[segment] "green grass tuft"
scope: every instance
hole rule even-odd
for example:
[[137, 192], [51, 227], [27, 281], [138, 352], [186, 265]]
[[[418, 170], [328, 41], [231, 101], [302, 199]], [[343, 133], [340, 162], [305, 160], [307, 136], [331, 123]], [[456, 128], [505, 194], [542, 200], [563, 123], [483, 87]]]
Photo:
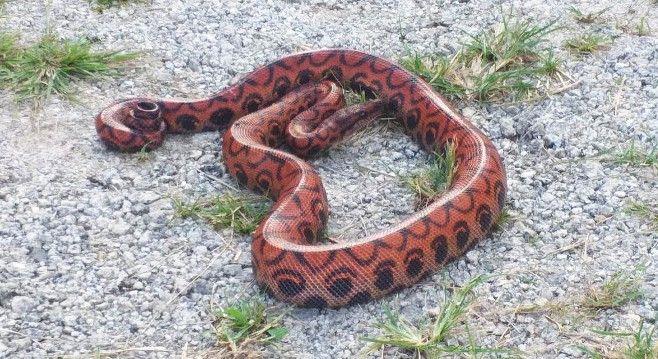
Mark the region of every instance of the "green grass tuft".
[[106, 75], [115, 75], [119, 64], [135, 58], [135, 54], [116, 52], [97, 52], [92, 50], [89, 42], [82, 40], [60, 40], [51, 34], [42, 37], [38, 42], [27, 47], [17, 47], [16, 39], [6, 34], [0, 34], [0, 87], [8, 88], [16, 93], [18, 100], [31, 100], [37, 103], [55, 94], [70, 97], [73, 92], [71, 88], [73, 81], [86, 78], [91, 78]]
[[226, 228], [230, 228], [241, 234], [248, 234], [254, 231], [260, 222], [270, 209], [270, 203], [265, 197], [255, 196], [219, 195], [207, 200], [196, 201], [189, 203], [185, 203], [180, 200], [174, 199], [174, 206], [176, 214], [183, 218], [196, 218], [204, 220], [210, 223], [213, 227], [221, 229]]
[[644, 321], [641, 321], [637, 331], [633, 333], [625, 333], [632, 337], [632, 340], [623, 351], [625, 357], [632, 359], [653, 359], [658, 358], [658, 342], [655, 341], [656, 331], [656, 326], [655, 321], [653, 328], [649, 331], [644, 328]]
[[543, 74], [549, 76], [555, 76], [559, 71], [563, 64], [563, 61], [557, 58], [552, 51], [543, 55], [540, 61], [539, 67], [538, 71]]
[[610, 9], [610, 7], [607, 7], [601, 10], [597, 11], [584, 13], [576, 7], [572, 6], [568, 9], [574, 19], [579, 22], [589, 24], [593, 23], [599, 19], [602, 15]]
[[548, 91], [550, 82], [545, 79], [561, 78], [560, 73], [561, 62], [555, 58], [554, 54], [543, 47], [549, 34], [557, 29], [554, 22], [539, 25], [527, 20], [520, 20], [504, 14], [502, 22], [492, 29], [471, 36], [462, 44], [462, 48], [452, 57], [435, 54], [425, 55], [414, 53], [400, 59], [400, 65], [421, 77], [438, 91], [453, 98], [470, 99], [481, 101], [501, 101], [510, 97], [514, 99], [527, 99], [541, 91]]
[[19, 52], [19, 48], [17, 44], [18, 37], [12, 34], [8, 33], [0, 33], [0, 70], [4, 68], [7, 63], [15, 60]]
[[503, 16], [502, 23], [498, 27], [488, 31], [482, 32], [474, 36], [470, 36], [470, 41], [464, 43], [464, 49], [461, 53], [462, 60], [467, 64], [476, 61], [493, 64], [496, 68], [506, 68], [516, 64], [525, 64], [539, 60], [541, 51], [540, 45], [545, 42], [548, 35], [557, 29], [554, 22], [541, 25], [534, 24], [530, 21], [524, 21]]
[[365, 91], [362, 91], [358, 92], [350, 90], [343, 88], [343, 95], [345, 100], [346, 106], [347, 107], [355, 105], [364, 103], [368, 101]]
[[653, 229], [658, 229], [658, 209], [653, 208], [649, 205], [645, 203], [637, 202], [630, 202], [624, 210], [627, 214], [631, 214], [649, 221]]
[[576, 53], [581, 55], [588, 54], [604, 49], [611, 43], [611, 40], [607, 37], [601, 35], [593, 34], [584, 34], [570, 39], [565, 42], [565, 47], [570, 50]]
[[152, 158], [152, 154], [150, 150], [147, 148], [150, 143], [150, 142], [141, 147], [139, 151], [139, 152], [136, 153], [137, 160], [140, 162], [145, 162], [151, 159]]
[[504, 207], [499, 216], [493, 224], [492, 227], [492, 231], [501, 231], [505, 225], [511, 221], [512, 220], [512, 216], [506, 208], [505, 209]]
[[95, 3], [96, 7], [96, 10], [101, 12], [106, 9], [108, 9], [114, 6], [119, 6], [127, 4], [132, 2], [136, 3], [140, 2], [145, 2], [145, 0], [89, 0], [90, 3]]
[[414, 53], [400, 59], [400, 65], [424, 79], [427, 83], [446, 96], [460, 98], [466, 95], [466, 89], [455, 81], [450, 81], [449, 77], [458, 65], [455, 58], [450, 59], [444, 56], [435, 54], [426, 56], [423, 56], [417, 53]]
[[432, 322], [418, 327], [405, 319], [399, 314], [386, 310], [386, 318], [376, 325], [382, 332], [381, 336], [362, 338], [371, 344], [365, 350], [371, 352], [379, 350], [383, 347], [392, 346], [413, 352], [415, 357], [419, 358], [428, 357], [435, 358], [447, 354], [470, 353], [474, 354], [481, 353], [503, 353], [503, 350], [478, 347], [470, 334], [466, 345], [453, 344], [453, 334], [458, 327], [466, 327], [461, 324], [464, 316], [475, 297], [473, 292], [475, 287], [487, 279], [483, 276], [477, 276], [469, 281], [462, 287], [456, 290], [441, 309]]
[[633, 272], [621, 271], [615, 272], [612, 276], [599, 286], [591, 288], [582, 299], [581, 304], [584, 308], [592, 310], [600, 310], [604, 309], [617, 308], [642, 297], [643, 293], [641, 289], [642, 279], [645, 272], [644, 267], [639, 266]]
[[287, 329], [281, 325], [282, 315], [274, 317], [268, 315], [266, 308], [262, 301], [258, 298], [247, 301], [242, 301], [234, 305], [221, 308], [214, 313], [215, 318], [213, 326], [217, 339], [219, 345], [228, 347], [231, 351], [236, 352], [249, 345], [254, 344], [271, 344], [279, 341], [285, 337], [287, 333]]
[[649, 26], [645, 16], [643, 16], [635, 27], [635, 33], [639, 36], [647, 36], [651, 34], [651, 30]]
[[655, 147], [648, 151], [642, 149], [636, 146], [634, 141], [630, 143], [629, 147], [613, 155], [612, 162], [616, 164], [624, 164], [634, 166], [649, 166], [649, 167], [658, 165], [658, 147]]
[[656, 323], [651, 330], [647, 329], [643, 320], [639, 324], [637, 331], [631, 332], [620, 332], [605, 330], [591, 330], [595, 333], [603, 336], [623, 338], [632, 338], [627, 341], [626, 345], [609, 351], [602, 352], [594, 348], [590, 348], [581, 346], [580, 349], [590, 357], [595, 359], [604, 358], [642, 359], [654, 359], [658, 358], [658, 343], [656, 340]]
[[629, 19], [621, 19], [617, 21], [616, 26], [617, 28], [625, 33], [632, 35], [643, 36], [647, 36], [651, 35], [651, 29], [647, 20], [647, 14], [638, 18], [634, 17]]
[[405, 183], [412, 191], [416, 193], [418, 200], [417, 206], [420, 208], [425, 207], [435, 200], [439, 195], [448, 189], [451, 185], [458, 165], [456, 157], [456, 147], [453, 143], [447, 142], [443, 152], [435, 151], [429, 166], [418, 173], [412, 175], [405, 179]]

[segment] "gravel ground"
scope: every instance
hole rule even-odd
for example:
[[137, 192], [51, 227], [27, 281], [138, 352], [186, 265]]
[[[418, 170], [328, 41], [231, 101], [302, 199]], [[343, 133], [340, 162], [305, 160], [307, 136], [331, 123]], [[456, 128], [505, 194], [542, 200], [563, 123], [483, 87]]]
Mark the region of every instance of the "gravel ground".
[[[126, 5], [97, 14], [85, 0], [28, 1], [7, 0], [0, 18], [4, 28], [22, 34], [23, 41], [34, 41], [48, 26], [64, 37], [88, 37], [102, 49], [144, 51], [143, 61], [119, 78], [80, 84], [78, 104], [54, 98], [37, 114], [13, 102], [9, 93], [0, 93], [0, 251], [0, 357], [38, 357], [119, 351], [119, 356], [200, 356], [213, 347], [209, 309], [258, 293], [252, 281], [249, 237], [215, 231], [203, 222], [175, 219], [171, 198], [195, 199], [227, 190], [205, 173], [235, 185], [221, 165], [217, 133], [172, 137], [145, 162], [132, 155], [110, 153], [98, 142], [91, 118], [106, 104], [116, 98], [138, 95], [197, 97], [216, 91], [241, 73], [295, 50], [324, 47], [350, 47], [397, 59], [407, 47], [423, 51], [453, 51], [465, 32], [475, 32], [501, 20], [498, 1], [286, 1], [159, 1]], [[321, 311], [289, 308], [283, 322], [291, 331], [278, 348], [269, 349], [272, 357], [352, 358], [366, 346], [360, 337], [378, 333], [374, 326], [386, 306], [399, 310], [411, 321], [419, 319], [442, 302], [449, 289], [480, 273], [496, 275], [477, 288], [478, 300], [468, 319], [479, 345], [518, 348], [529, 357], [564, 358], [583, 355], [576, 347], [591, 340], [612, 340], [592, 333], [590, 328], [633, 329], [642, 319], [653, 324], [658, 310], [658, 237], [647, 221], [621, 211], [628, 201], [658, 202], [656, 169], [613, 164], [596, 154], [625, 147], [632, 141], [646, 148], [658, 145], [658, 38], [625, 33], [614, 26], [620, 21], [634, 21], [646, 13], [651, 28], [658, 32], [658, 6], [648, 2], [530, 0], [513, 4], [519, 13], [542, 21], [557, 20], [563, 27], [550, 38], [556, 48], [566, 37], [587, 30], [616, 37], [608, 50], [582, 58], [558, 51], [569, 73], [581, 83], [575, 88], [537, 103], [512, 105], [457, 104], [492, 138], [503, 155], [509, 178], [509, 223], [459, 261], [401, 294], [358, 307]], [[395, 177], [419, 167], [427, 158], [396, 126], [380, 124], [313, 161], [324, 179], [332, 208], [329, 231], [357, 237], [395, 223], [413, 211], [413, 194]], [[517, 306], [576, 298], [618, 270], [633, 268], [639, 263], [645, 263], [644, 299], [579, 320], [547, 314], [513, 314]], [[604, 24], [578, 25], [567, 13], [571, 4], [587, 10], [611, 6]], [[386, 349], [386, 357], [401, 357], [403, 353]]]

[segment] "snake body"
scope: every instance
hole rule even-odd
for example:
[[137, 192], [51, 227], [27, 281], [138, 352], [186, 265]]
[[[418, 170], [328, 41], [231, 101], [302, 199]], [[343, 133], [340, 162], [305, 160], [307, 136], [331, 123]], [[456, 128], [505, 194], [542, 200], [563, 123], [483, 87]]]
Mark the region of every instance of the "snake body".
[[[258, 283], [276, 298], [301, 306], [314, 307], [336, 307], [369, 301], [410, 286], [466, 252], [485, 236], [501, 212], [506, 197], [506, 175], [500, 156], [490, 140], [469, 121], [460, 115], [425, 82], [394, 63], [372, 55], [353, 50], [327, 49], [289, 55], [245, 75], [241, 80], [208, 98], [187, 101], [138, 98], [118, 101], [104, 109], [96, 118], [96, 126], [100, 139], [110, 147], [125, 151], [134, 151], [144, 148], [153, 149], [162, 143], [165, 133], [182, 133], [225, 129], [222, 154], [228, 171], [243, 185], [269, 195], [274, 201], [273, 208], [253, 233], [252, 250], [253, 272]], [[383, 111], [392, 112], [409, 135], [427, 151], [443, 148], [449, 141], [456, 145], [457, 168], [452, 184], [446, 193], [399, 224], [375, 234], [346, 243], [319, 243], [329, 210], [325, 191], [317, 171], [300, 157], [315, 153], [369, 123]], [[346, 85], [366, 93], [372, 101], [344, 108], [340, 85]]]

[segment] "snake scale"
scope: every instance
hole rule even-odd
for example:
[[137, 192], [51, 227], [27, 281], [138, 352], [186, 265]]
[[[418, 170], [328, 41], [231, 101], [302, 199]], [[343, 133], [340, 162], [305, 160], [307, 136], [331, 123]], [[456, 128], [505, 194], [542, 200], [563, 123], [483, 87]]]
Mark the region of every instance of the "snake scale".
[[[190, 101], [137, 98], [117, 101], [100, 112], [95, 121], [97, 131], [102, 141], [109, 147], [123, 151], [157, 148], [166, 134], [224, 130], [222, 154], [228, 172], [248, 188], [265, 193], [275, 201], [272, 209], [253, 233], [252, 250], [253, 271], [258, 284], [277, 299], [307, 307], [336, 307], [369, 301], [412, 285], [466, 252], [485, 236], [501, 212], [506, 196], [506, 175], [500, 156], [490, 140], [469, 121], [456, 112], [447, 101], [422, 80], [394, 63], [363, 52], [343, 49], [325, 49], [289, 55], [247, 74], [234, 84], [208, 98]], [[393, 114], [410, 136], [427, 151], [433, 151], [449, 142], [455, 144], [458, 165], [452, 185], [442, 196], [393, 227], [372, 235], [346, 243], [320, 243], [329, 211], [326, 195], [319, 173], [302, 158], [320, 151], [371, 122], [384, 111]], [[371, 101], [344, 108], [342, 85], [365, 93]]]

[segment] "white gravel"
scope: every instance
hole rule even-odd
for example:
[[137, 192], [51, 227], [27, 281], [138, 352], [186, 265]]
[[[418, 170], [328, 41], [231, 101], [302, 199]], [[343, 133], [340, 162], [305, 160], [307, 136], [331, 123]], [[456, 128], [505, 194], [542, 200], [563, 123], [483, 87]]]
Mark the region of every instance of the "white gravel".
[[[0, 286], [0, 357], [41, 357], [149, 347], [161, 350], [125, 351], [119, 356], [153, 356], [198, 355], [213, 347], [209, 309], [257, 294], [251, 274], [249, 237], [214, 231], [203, 222], [175, 219], [170, 197], [193, 199], [227, 191], [203, 172], [234, 184], [221, 165], [217, 133], [170, 137], [148, 161], [108, 151], [98, 142], [91, 118], [112, 99], [138, 95], [193, 97], [211, 94], [245, 71], [295, 50], [336, 46], [360, 49], [396, 59], [407, 47], [424, 51], [453, 51], [466, 32], [475, 32], [500, 20], [499, 2], [490, 0], [424, 1], [154, 1], [94, 12], [85, 0], [30, 1], [7, 0], [0, 18], [3, 28], [20, 33], [28, 43], [49, 27], [63, 37], [88, 37], [101, 49], [145, 51], [142, 63], [119, 78], [80, 84], [79, 104], [53, 98], [38, 115], [13, 102], [10, 93], [0, 93]], [[471, 329], [481, 345], [518, 348], [529, 357], [564, 358], [582, 356], [577, 346], [593, 336], [589, 328], [630, 329], [642, 319], [653, 324], [658, 307], [658, 236], [646, 221], [622, 212], [627, 201], [658, 202], [656, 169], [630, 167], [603, 161], [600, 152], [624, 148], [632, 141], [645, 148], [658, 145], [658, 6], [647, 2], [533, 0], [514, 3], [518, 13], [543, 21], [558, 20], [563, 27], [550, 39], [557, 48], [567, 36], [588, 30], [616, 37], [608, 50], [582, 59], [558, 50], [572, 76], [582, 82], [577, 88], [532, 104], [498, 105], [458, 104], [494, 141], [503, 155], [508, 174], [510, 223], [459, 261], [401, 294], [358, 307], [321, 311], [290, 308], [283, 322], [291, 331], [271, 356], [314, 358], [353, 358], [367, 344], [358, 338], [378, 333], [373, 326], [388, 305], [414, 321], [442, 302], [450, 287], [481, 273], [497, 275], [478, 288], [478, 304], [471, 315]], [[425, 155], [394, 126], [379, 126], [331, 151], [329, 156], [314, 161], [325, 181], [332, 208], [329, 232], [346, 234], [346, 240], [388, 226], [412, 212], [413, 195], [392, 175], [409, 173], [423, 163]], [[617, 270], [632, 268], [642, 262], [648, 266], [644, 280], [645, 298], [619, 309], [606, 311], [580, 322], [557, 326], [554, 319], [541, 314], [515, 315], [511, 311], [519, 305], [576, 297]], [[592, 10], [611, 6], [604, 24], [580, 25], [567, 13], [570, 5]], [[616, 20], [635, 21], [644, 13], [655, 35], [639, 37], [616, 29]], [[386, 357], [397, 357], [403, 354], [389, 349]]]

